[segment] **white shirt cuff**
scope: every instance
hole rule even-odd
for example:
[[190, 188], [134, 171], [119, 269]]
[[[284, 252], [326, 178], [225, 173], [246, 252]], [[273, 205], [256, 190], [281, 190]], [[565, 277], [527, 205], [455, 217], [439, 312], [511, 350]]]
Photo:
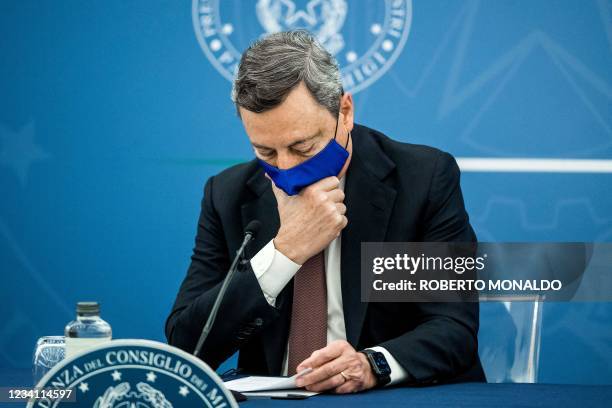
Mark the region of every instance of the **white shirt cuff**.
[[265, 298], [271, 306], [275, 306], [276, 299], [282, 290], [293, 277], [298, 270], [300, 269], [301, 265], [297, 264], [283, 254], [275, 248], [273, 240], [268, 243], [250, 260], [251, 266], [263, 292]]
[[373, 347], [368, 347], [368, 349], [383, 353], [391, 370], [390, 381], [387, 386], [391, 385], [396, 384], [408, 378], [408, 375], [406, 371], [397, 361], [391, 354], [388, 350], [383, 347], [379, 346]]

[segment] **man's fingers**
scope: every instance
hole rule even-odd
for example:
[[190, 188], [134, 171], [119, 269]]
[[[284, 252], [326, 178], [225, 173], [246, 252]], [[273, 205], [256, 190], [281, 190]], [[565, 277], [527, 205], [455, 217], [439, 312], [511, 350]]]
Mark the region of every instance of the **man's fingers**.
[[[304, 386], [317, 385], [317, 391], [322, 387], [328, 389], [334, 388], [340, 384], [336, 381], [329, 381], [331, 380], [348, 367], [349, 360], [345, 356], [341, 355], [341, 356], [315, 368], [312, 372], [303, 376], [298, 379], [298, 386]], [[342, 380], [344, 377], [340, 376]]]
[[361, 391], [358, 387], [358, 383], [350, 380], [343, 383], [334, 389], [333, 391], [338, 394], [354, 393], [355, 392]]
[[342, 203], [335, 203], [337, 210], [340, 215], [345, 215], [346, 211], [346, 205], [345, 205]]
[[334, 390], [343, 385], [348, 381], [339, 373], [327, 379], [310, 385], [306, 386], [307, 391], [322, 392], [329, 390]]
[[339, 203], [344, 201], [345, 195], [343, 191], [338, 188], [331, 191], [327, 192], [327, 195], [329, 199], [333, 202]]
[[338, 188], [339, 186], [339, 179], [334, 176], [330, 176], [332, 177], [327, 177], [318, 181], [307, 187], [307, 188], [311, 188], [324, 191], [330, 191]]
[[296, 371], [299, 372], [306, 368], [311, 367], [315, 369], [332, 360], [335, 359], [341, 355], [343, 351], [343, 348], [340, 343], [336, 342], [332, 342], [327, 346], [312, 353], [312, 355], [301, 363], [298, 366]]
[[269, 180], [274, 194], [278, 203], [288, 198], [288, 195], [281, 189], [277, 187], [272, 179], [265, 173], [264, 172], [265, 177]]

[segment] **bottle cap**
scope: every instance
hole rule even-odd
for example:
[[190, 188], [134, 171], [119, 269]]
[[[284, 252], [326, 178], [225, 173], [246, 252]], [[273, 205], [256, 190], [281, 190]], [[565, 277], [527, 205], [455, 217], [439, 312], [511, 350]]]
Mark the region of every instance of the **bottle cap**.
[[100, 313], [100, 306], [98, 302], [78, 302], [77, 305], [77, 314], [95, 315]]

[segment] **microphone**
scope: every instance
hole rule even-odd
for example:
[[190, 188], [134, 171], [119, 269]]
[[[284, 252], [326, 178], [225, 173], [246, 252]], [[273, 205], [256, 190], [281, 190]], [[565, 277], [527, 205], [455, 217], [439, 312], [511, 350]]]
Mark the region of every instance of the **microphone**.
[[245, 229], [245, 237], [250, 235], [250, 236], [249, 240], [255, 237], [258, 231], [260, 230], [261, 226], [261, 222], [258, 220], [251, 220], [247, 225]]
[[236, 255], [222, 284], [214, 303], [206, 323], [203, 328], [195, 349], [193, 355], [197, 357], [200, 353], [203, 345], [213, 325], [221, 303], [228, 286], [233, 276], [238, 269], [238, 265], [247, 245], [255, 236], [261, 227], [261, 222], [257, 220], [253, 220], [248, 223], [246, 227], [243, 241], [240, 247], [237, 251]]

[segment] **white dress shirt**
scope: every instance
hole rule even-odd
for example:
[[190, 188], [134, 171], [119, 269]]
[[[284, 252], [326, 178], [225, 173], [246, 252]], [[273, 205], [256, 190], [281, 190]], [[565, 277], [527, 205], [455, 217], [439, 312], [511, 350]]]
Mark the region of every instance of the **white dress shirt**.
[[[297, 264], [276, 249], [272, 240], [261, 249], [250, 261], [253, 270], [265, 297], [269, 304], [274, 306], [277, 297], [301, 266]], [[342, 300], [340, 264], [341, 260], [341, 235], [330, 243], [324, 252], [327, 293], [327, 344], [337, 339], [346, 340], [346, 333]], [[397, 361], [384, 347], [379, 346], [367, 347], [383, 353], [391, 369], [391, 380], [388, 385], [395, 384], [407, 378], [407, 373]], [[288, 349], [287, 344], [281, 371], [281, 375], [287, 375]], [[340, 183], [340, 188], [344, 189], [344, 177]]]

